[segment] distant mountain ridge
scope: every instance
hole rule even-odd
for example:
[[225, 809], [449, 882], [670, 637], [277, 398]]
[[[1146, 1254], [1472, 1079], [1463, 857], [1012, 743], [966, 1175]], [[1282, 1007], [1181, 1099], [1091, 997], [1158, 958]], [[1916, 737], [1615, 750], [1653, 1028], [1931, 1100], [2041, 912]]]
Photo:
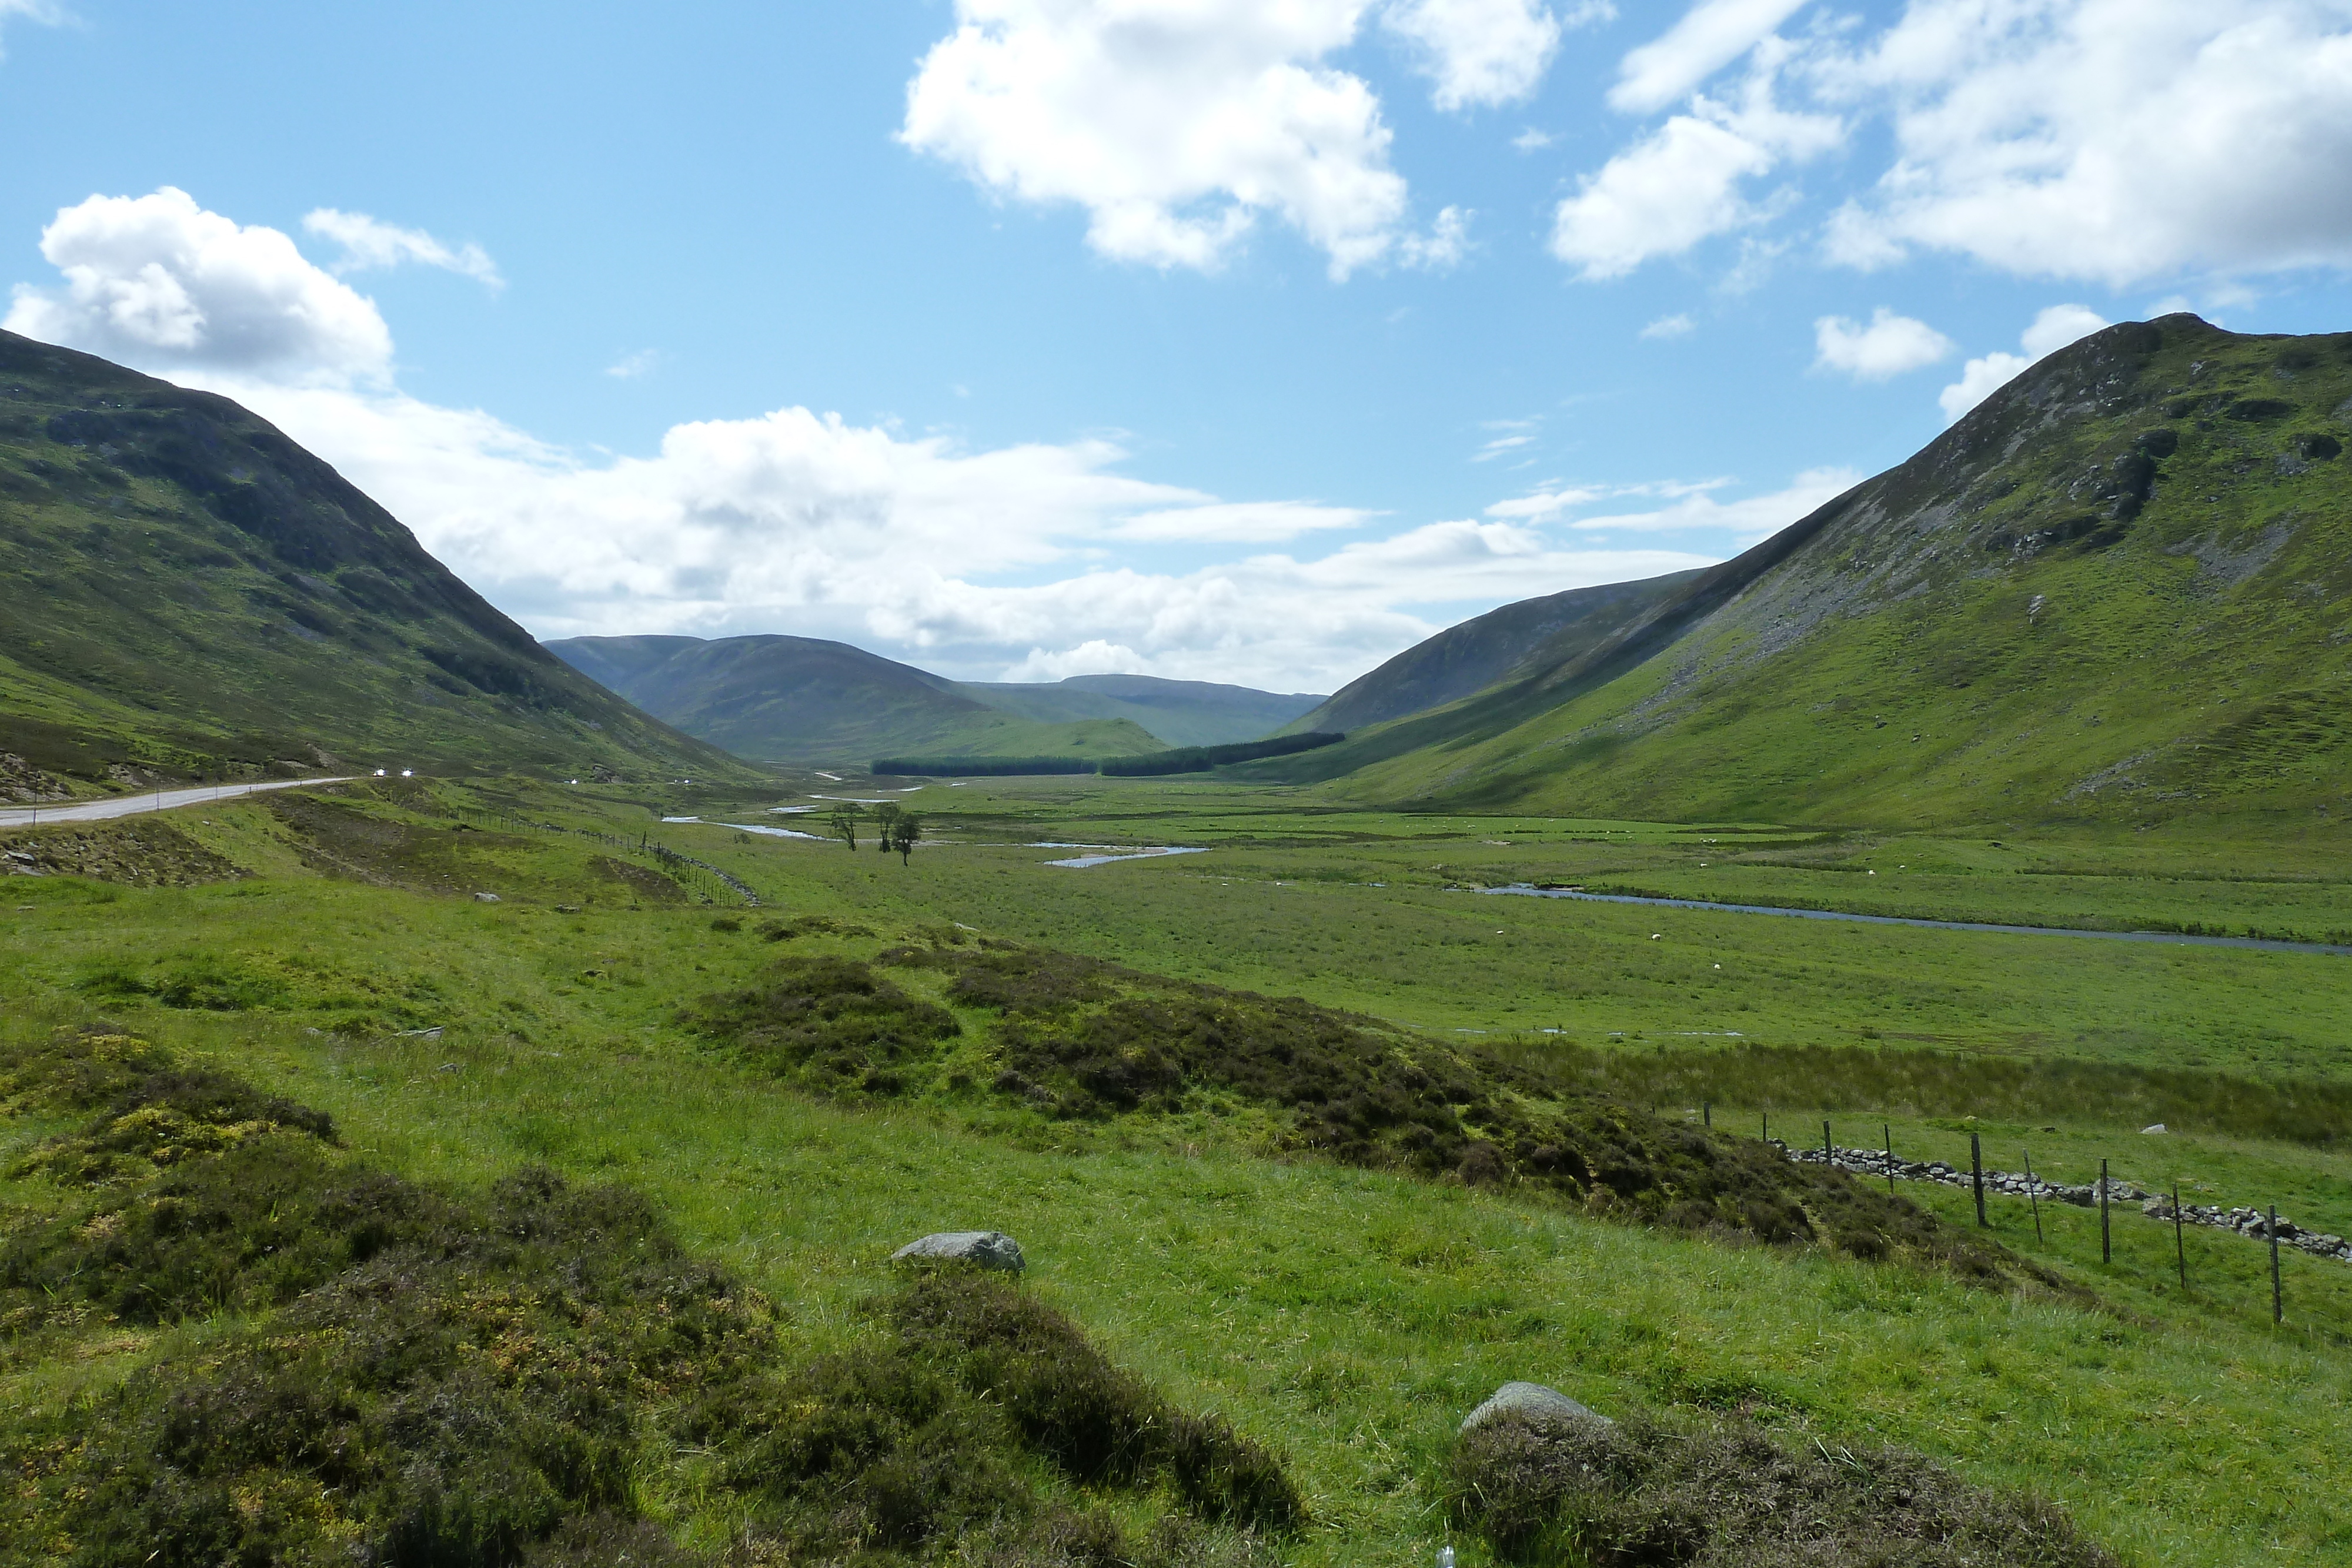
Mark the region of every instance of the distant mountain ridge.
[[956, 689], [987, 704], [1044, 720], [1067, 722], [1082, 718], [1120, 718], [1130, 720], [1170, 747], [1217, 746], [1255, 739], [1282, 728], [1327, 700], [1318, 695], [1276, 694], [1235, 685], [1119, 674], [1071, 676], [1054, 684], [957, 683]]
[[1252, 770], [1295, 781], [1346, 778], [1346, 791], [1401, 803], [1676, 817], [1927, 822], [2033, 814], [2164, 818], [2221, 811], [2315, 811], [2333, 822], [2352, 802], [2352, 335], [2242, 338], [2185, 314], [2105, 329], [2025, 371], [1909, 461], [1857, 486], [1740, 557], [1692, 577], [1596, 640], [1532, 662], [1475, 695], [1352, 735], [1347, 744]]
[[1637, 581], [1583, 588], [1511, 603], [1448, 629], [1402, 652], [1347, 685], [1295, 722], [1296, 729], [1349, 731], [1400, 718], [1469, 696], [1528, 668], [1554, 666], [1606, 639], [1699, 574], [1693, 570]]
[[0, 749], [44, 771], [96, 781], [126, 769], [181, 776], [237, 774], [280, 764], [323, 769], [368, 764], [471, 772], [605, 770], [628, 777], [754, 776], [725, 753], [659, 724], [562, 664], [423, 549], [410, 531], [326, 464], [232, 401], [146, 377], [100, 359], [0, 331]]
[[839, 642], [774, 634], [709, 640], [673, 636], [582, 637], [550, 643], [548, 650], [600, 683], [682, 729], [743, 756], [780, 761], [861, 763], [881, 756], [1054, 756], [1101, 758], [1150, 753], [1169, 745], [1211, 745], [1260, 737], [1322, 700], [1314, 695], [1281, 696], [1238, 687], [1129, 675], [1080, 676], [1055, 685], [960, 684]]

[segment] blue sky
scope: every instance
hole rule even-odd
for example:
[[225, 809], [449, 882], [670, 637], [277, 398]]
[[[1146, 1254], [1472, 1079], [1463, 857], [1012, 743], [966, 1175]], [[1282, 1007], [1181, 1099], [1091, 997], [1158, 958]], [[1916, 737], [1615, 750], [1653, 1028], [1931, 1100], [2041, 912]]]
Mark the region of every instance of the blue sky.
[[2241, 331], [2352, 328], [2352, 7], [2331, 0], [1911, 0], [1847, 5], [1745, 0], [1656, 6], [1570, 0], [976, 0], [694, 6], [159, 5], [0, 0], [0, 285], [14, 286], [8, 326], [237, 396], [335, 463], [533, 632], [784, 632], [837, 637], [961, 676], [1038, 679], [1109, 668], [1327, 691], [1434, 629], [1512, 599], [1720, 559], [1929, 440], [1977, 395], [2096, 323], [2189, 308]]

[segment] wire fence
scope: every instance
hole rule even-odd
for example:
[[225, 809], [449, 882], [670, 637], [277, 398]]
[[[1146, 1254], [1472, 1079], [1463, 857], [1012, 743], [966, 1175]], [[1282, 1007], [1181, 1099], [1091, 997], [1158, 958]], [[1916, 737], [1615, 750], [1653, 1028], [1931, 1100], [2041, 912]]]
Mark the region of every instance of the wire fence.
[[[1768, 1114], [1762, 1125], [1763, 1137], [1794, 1162], [1830, 1166], [1857, 1176], [1885, 1179], [1891, 1193], [1895, 1180], [1927, 1181], [1972, 1191], [1978, 1225], [1990, 1228], [1984, 1204], [1987, 1194], [2027, 1198], [2038, 1236], [2042, 1229], [2041, 1206], [2044, 1201], [2098, 1210], [2103, 1263], [2114, 1262], [2113, 1215], [2117, 1205], [2128, 1206], [2148, 1219], [2169, 1224], [2174, 1231], [2176, 1266], [2182, 1291], [2190, 1288], [2184, 1229], [2189, 1226], [2221, 1230], [2266, 1246], [2273, 1322], [2284, 1322], [2284, 1291], [2280, 1262], [2282, 1247], [2336, 1262], [2352, 1263], [2352, 1242], [2336, 1235], [2312, 1231], [2279, 1216], [2275, 1205], [2264, 1207], [2183, 1205], [2176, 1183], [2169, 1193], [2152, 1192], [2133, 1182], [2114, 1177], [2103, 1158], [2097, 1181], [2076, 1185], [2051, 1182], [2033, 1174], [2029, 1152], [2022, 1174], [1985, 1168], [1979, 1134], [1970, 1134], [1970, 1163], [1966, 1170], [1940, 1160], [1911, 1161], [1896, 1157], [1890, 1129], [1882, 1128], [1882, 1148], [1847, 1147], [1835, 1145], [1830, 1122], [1822, 1122], [1819, 1145], [1794, 1145], [1772, 1135]], [[1706, 1124], [1712, 1126], [1712, 1105], [1700, 1111]]]

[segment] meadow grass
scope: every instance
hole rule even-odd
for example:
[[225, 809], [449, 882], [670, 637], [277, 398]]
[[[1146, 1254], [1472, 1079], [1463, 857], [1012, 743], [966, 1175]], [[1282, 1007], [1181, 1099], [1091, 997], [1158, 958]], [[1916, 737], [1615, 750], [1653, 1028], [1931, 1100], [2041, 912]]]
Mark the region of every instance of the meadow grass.
[[[2128, 1561], [2149, 1564], [2352, 1560], [2339, 1479], [2352, 1470], [2352, 1269], [2288, 1254], [2286, 1327], [2270, 1327], [2262, 1248], [2191, 1229], [2189, 1293], [2172, 1284], [2169, 1228], [2118, 1213], [2116, 1265], [2098, 1264], [2095, 1214], [2046, 1206], [2039, 1243], [2020, 1203], [1995, 1200], [1999, 1239], [2093, 1289], [2100, 1304], [2006, 1296], [1915, 1269], [1648, 1231], [1523, 1197], [1261, 1154], [1213, 1118], [1097, 1126], [930, 1105], [877, 1108], [807, 1100], [742, 1067], [682, 1026], [683, 1004], [756, 977], [779, 954], [738, 911], [635, 900], [567, 839], [458, 834], [420, 862], [509, 882], [499, 904], [318, 877], [284, 819], [245, 805], [189, 822], [189, 831], [268, 875], [197, 888], [125, 891], [59, 877], [5, 883], [0, 1033], [17, 1040], [103, 1016], [336, 1116], [354, 1154], [409, 1176], [471, 1189], [528, 1160], [646, 1189], [686, 1240], [775, 1296], [796, 1344], [848, 1343], [894, 1246], [931, 1229], [992, 1226], [1023, 1239], [1036, 1291], [1181, 1406], [1219, 1413], [1286, 1453], [1317, 1521], [1287, 1551], [1299, 1563], [1424, 1563], [1448, 1531], [1438, 1484], [1459, 1416], [1508, 1377], [1546, 1381], [1603, 1410], [1741, 1411], [1801, 1443], [1907, 1445], [1979, 1479], [2052, 1495]], [[1163, 972], [1544, 1044], [1537, 1020], [1603, 1049], [1621, 1028], [1640, 1051], [1727, 1022], [1762, 1039], [1948, 1045], [2340, 1079], [2344, 959], [1856, 928], [1832, 936], [1796, 923], [1480, 898], [1432, 883], [1379, 889], [1270, 874], [1251, 857], [1349, 868], [1360, 847], [1287, 845], [1070, 873], [974, 825], [898, 861], [685, 824], [656, 829], [674, 846], [737, 870], [779, 911], [855, 918], [875, 936], [803, 936], [789, 951], [864, 957], [919, 925], [950, 922]], [[2031, 1139], [2037, 1172], [2079, 1181], [2107, 1154], [2119, 1175], [2206, 1202], [2275, 1202], [2304, 1224], [2352, 1230], [2341, 1161], [2312, 1147], [2195, 1131], [2159, 1139], [2053, 1104], [2032, 1119], [1979, 1123], [1996, 1166]], [[221, 1324], [93, 1333], [70, 1353], [0, 1365], [0, 1402], [17, 1416], [202, 1344]], [[1805, 1142], [1827, 1113], [1842, 1144], [1870, 1144], [1886, 1118], [1905, 1155], [1966, 1160], [1965, 1123], [1807, 1105], [1793, 1085], [1773, 1129]], [[517, 797], [551, 820], [646, 823], [625, 799]], [[648, 1482], [647, 1505], [689, 1531], [711, 1529], [693, 1493]], [[1906, 1183], [1904, 1192], [1948, 1218], [1972, 1224], [1966, 1193]], [[0, 1129], [9, 1164], [56, 1124], [21, 1117]], [[1629, 825], [1622, 839], [1670, 843], [1726, 834]], [[13, 1206], [51, 1202], [39, 1182], [8, 1183]], [[1097, 815], [1034, 836], [1079, 839], [1106, 825]], [[906, 986], [944, 1001], [938, 977], [894, 970]], [[169, 988], [201, 969], [216, 990]], [[433, 821], [373, 801], [385, 821]], [[1397, 839], [1433, 825], [1391, 819]]]
[[[940, 841], [906, 870], [824, 844], [744, 838], [710, 825], [664, 830], [796, 907], [884, 909], [907, 919], [949, 920], [1172, 975], [1309, 999], [1438, 1030], [1559, 1030], [1577, 1040], [1734, 1038], [1780, 1043], [1850, 1043], [1869, 1038], [2294, 1079], [2352, 1080], [2352, 964], [2338, 956], [1836, 925], [1759, 915], [1480, 896], [1461, 888], [1523, 880], [1578, 880], [1579, 868], [1484, 841], [1510, 829], [1391, 818], [1389, 842], [1263, 843], [1322, 818], [1260, 818], [1260, 842], [1223, 839], [1139, 797], [1130, 820], [1112, 820], [1094, 792], [1072, 792], [1079, 821], [1055, 828], [1034, 814], [1009, 827], [983, 796], [965, 820], [923, 806]], [[2149, 874], [2081, 879], [2097, 898], [2072, 914], [2103, 920], [2134, 899], [2181, 924], [2217, 922], [2209, 882]], [[1042, 864], [1064, 852], [1023, 848], [1030, 838], [1090, 842], [1211, 844], [1210, 853], [1069, 870]], [[2041, 889], [2048, 879], [1990, 873], [1930, 911], [1958, 919], [2055, 918], [2000, 902], [2010, 888]], [[2344, 883], [2326, 883], [2313, 896], [2326, 901], [2304, 935], [2321, 935], [2343, 919]], [[1731, 833], [1676, 829], [1694, 869]], [[1056, 796], [1042, 789], [1017, 799], [1041, 812]], [[1895, 880], [1839, 873], [1840, 885]]]

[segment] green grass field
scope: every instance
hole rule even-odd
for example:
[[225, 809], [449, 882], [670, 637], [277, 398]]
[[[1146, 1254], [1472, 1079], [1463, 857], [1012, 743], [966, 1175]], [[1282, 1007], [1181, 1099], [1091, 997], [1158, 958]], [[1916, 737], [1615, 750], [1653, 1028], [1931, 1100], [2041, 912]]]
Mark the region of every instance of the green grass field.
[[[1608, 1413], [1740, 1414], [1810, 1449], [1901, 1444], [1984, 1482], [2046, 1494], [2126, 1561], [2147, 1565], [2352, 1561], [2340, 1477], [2352, 1471], [2352, 1266], [2286, 1255], [2287, 1323], [2273, 1328], [2262, 1248], [2191, 1230], [2189, 1292], [2177, 1287], [2170, 1228], [2118, 1211], [2115, 1264], [2100, 1264], [2095, 1215], [1994, 1203], [1997, 1239], [2091, 1292], [2002, 1294], [1930, 1270], [1637, 1228], [1538, 1197], [1268, 1153], [1260, 1123], [1202, 1113], [1059, 1122], [965, 1095], [881, 1104], [797, 1095], [687, 1028], [681, 1009], [765, 973], [782, 952], [863, 958], [923, 927], [946, 926], [1394, 1019], [1419, 1031], [1564, 1058], [1566, 1047], [1679, 1070], [1744, 1043], [1942, 1052], [2045, 1069], [2046, 1101], [1978, 1118], [1990, 1164], [2081, 1181], [2106, 1156], [2119, 1176], [2207, 1202], [2273, 1203], [2305, 1225], [2352, 1233], [2352, 1186], [2328, 1111], [2299, 1137], [2266, 1137], [2184, 1116], [2161, 1138], [2108, 1114], [2116, 1082], [2168, 1070], [2293, 1094], [2352, 1082], [2352, 958], [1952, 933], [1480, 896], [1466, 887], [1528, 879], [2053, 924], [2189, 925], [2323, 935], [2352, 925], [2341, 847], [2296, 841], [2232, 847], [2216, 835], [1977, 833], [1880, 840], [1762, 827], [1381, 815], [1214, 781], [994, 780], [908, 794], [934, 841], [898, 857], [741, 833], [719, 822], [809, 824], [767, 808], [874, 790], [804, 778], [761, 799], [451, 784], [322, 809], [247, 803], [176, 815], [179, 829], [257, 874], [203, 886], [137, 890], [59, 876], [0, 883], [0, 1045], [104, 1019], [335, 1116], [353, 1158], [469, 1192], [528, 1161], [646, 1191], [686, 1241], [771, 1295], [791, 1343], [855, 1345], [893, 1247], [934, 1228], [1001, 1227], [1028, 1249], [1034, 1290], [1185, 1407], [1216, 1411], [1286, 1455], [1314, 1521], [1278, 1550], [1296, 1563], [1426, 1563], [1449, 1530], [1438, 1490], [1455, 1422], [1505, 1378], [1546, 1381]], [[0, 1359], [0, 1421], [17, 1426], [193, 1354], [237, 1325], [226, 1320], [30, 1338]], [[1718, 1126], [1743, 1130], [1766, 1111], [1789, 1140], [1875, 1144], [1885, 1124], [1906, 1155], [1966, 1161], [1965, 1107], [1865, 1103], [1853, 1082], [1778, 1082], [1711, 1106]], [[664, 842], [748, 882], [763, 908], [702, 903], [646, 859], [570, 835], [451, 831], [457, 805]], [[715, 1546], [729, 1526], [677, 1458], [647, 1458], [632, 1484], [644, 1509], [686, 1542]], [[1043, 841], [1205, 846], [1210, 853], [1063, 870]], [[901, 984], [951, 1009], [977, 1053], [1000, 1025], [923, 972], [894, 971]], [[47, 1181], [20, 1175], [1, 1192], [19, 1224], [68, 1200]], [[761, 922], [807, 914], [872, 931], [761, 942]], [[9, 1167], [64, 1120], [19, 1114], [0, 1134]], [[1906, 1195], [1969, 1228], [1967, 1195], [1921, 1185]]]

